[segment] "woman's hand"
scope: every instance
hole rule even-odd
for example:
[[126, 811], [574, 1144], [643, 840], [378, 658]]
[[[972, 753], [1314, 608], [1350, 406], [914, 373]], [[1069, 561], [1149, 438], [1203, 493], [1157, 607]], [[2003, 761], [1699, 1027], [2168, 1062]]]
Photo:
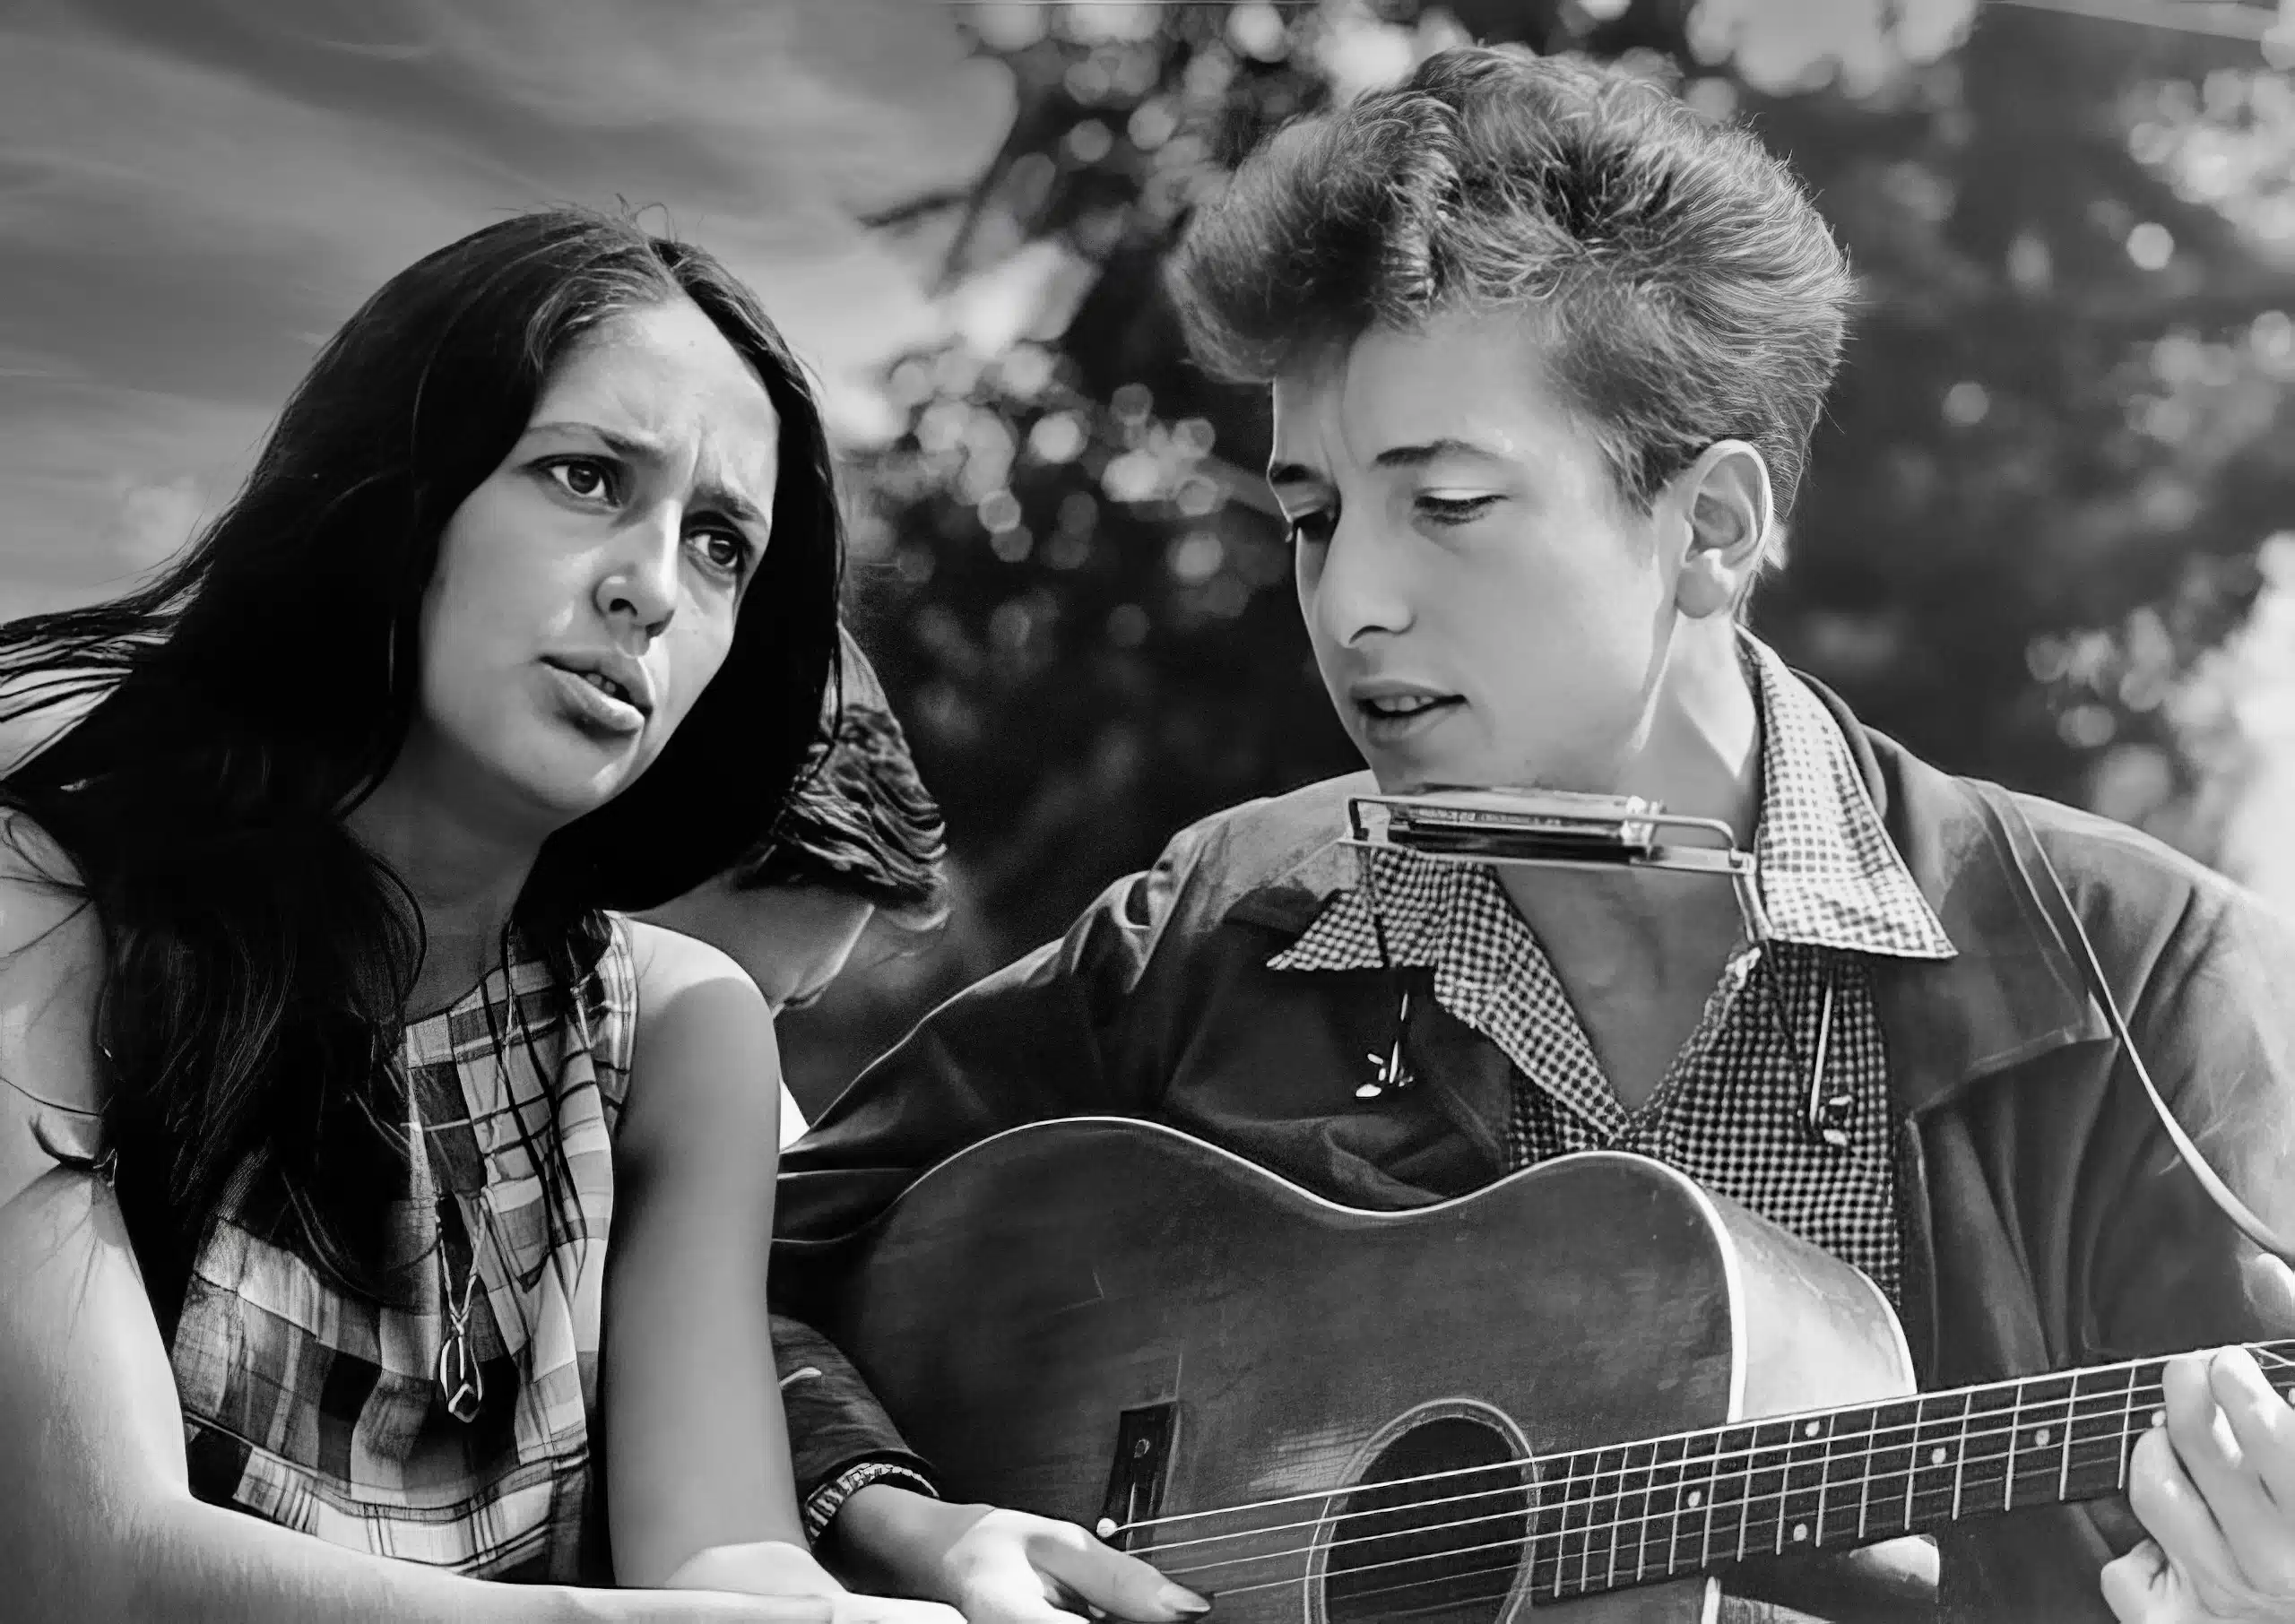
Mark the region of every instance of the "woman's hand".
[[1165, 1578], [1146, 1562], [1117, 1551], [1075, 1525], [1032, 1515], [977, 1505], [950, 1505], [881, 1482], [856, 1491], [832, 1525], [843, 1548], [872, 1577], [881, 1576], [889, 1587], [937, 1597], [958, 1606], [967, 1624], [1083, 1624], [1082, 1606], [1091, 1606], [1115, 1619], [1147, 1624], [1181, 1624], [1208, 1612], [1211, 1603]]
[[2295, 1407], [2266, 1381], [2252, 1356], [2240, 1348], [2170, 1361], [2164, 1374], [2164, 1419], [2138, 1441], [2130, 1467], [2129, 1502], [2152, 1538], [2102, 1569], [2102, 1593], [2120, 1624], [2295, 1624]]
[[771, 1616], [780, 1624], [960, 1624], [957, 1612], [937, 1603], [854, 1594], [844, 1588], [803, 1547], [786, 1542], [768, 1541], [706, 1548], [680, 1565], [667, 1578], [663, 1588], [734, 1593], [764, 1599], [789, 1599], [788, 1611], [775, 1610]]

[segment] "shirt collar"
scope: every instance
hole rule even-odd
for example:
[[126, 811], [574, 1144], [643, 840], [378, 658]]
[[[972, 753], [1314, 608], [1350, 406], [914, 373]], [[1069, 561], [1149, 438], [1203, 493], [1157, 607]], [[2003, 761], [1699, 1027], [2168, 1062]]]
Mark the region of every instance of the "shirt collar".
[[1741, 654], [1760, 709], [1762, 731], [1762, 804], [1755, 835], [1758, 885], [1774, 936], [1780, 940], [1885, 956], [1938, 959], [1953, 957], [1954, 947], [1892, 842], [1831, 713], [1773, 652], [1749, 634], [1741, 635]]

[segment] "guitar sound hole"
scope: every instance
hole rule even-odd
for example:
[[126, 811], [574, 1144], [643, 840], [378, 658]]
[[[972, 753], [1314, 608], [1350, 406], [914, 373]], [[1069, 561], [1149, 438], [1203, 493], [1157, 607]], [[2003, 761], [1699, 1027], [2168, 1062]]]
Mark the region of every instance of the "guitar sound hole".
[[1324, 1615], [1330, 1624], [1364, 1624], [1407, 1618], [1421, 1624], [1492, 1624], [1502, 1616], [1529, 1527], [1531, 1474], [1500, 1432], [1478, 1421], [1447, 1416], [1410, 1429], [1374, 1459], [1361, 1485], [1345, 1499], [1330, 1537], [1324, 1589]]

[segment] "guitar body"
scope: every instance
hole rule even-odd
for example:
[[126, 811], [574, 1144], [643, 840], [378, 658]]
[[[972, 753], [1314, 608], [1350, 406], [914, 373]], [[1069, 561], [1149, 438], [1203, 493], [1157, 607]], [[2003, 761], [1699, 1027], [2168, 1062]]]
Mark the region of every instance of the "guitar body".
[[[1220, 1620], [1340, 1624], [1406, 1617], [1435, 1624], [1485, 1624], [1536, 1611], [1574, 1624], [1691, 1624], [1714, 1616], [1717, 1581], [1677, 1578], [1549, 1602], [1520, 1542], [1541, 1456], [1912, 1391], [1909, 1357], [1886, 1299], [1862, 1275], [1650, 1160], [1610, 1152], [1568, 1156], [1434, 1207], [1383, 1214], [1340, 1208], [1191, 1136], [1136, 1121], [1074, 1119], [1026, 1127], [972, 1147], [922, 1179], [868, 1234], [826, 1325], [955, 1497], [1027, 1509], [1089, 1526], [1216, 1600]], [[1372, 1485], [1471, 1469], [1481, 1494], [1405, 1516]], [[1930, 1547], [1900, 1541], [1884, 1584], [1934, 1574]], [[1635, 1557], [1582, 1537], [1572, 1559], [1597, 1569]]]

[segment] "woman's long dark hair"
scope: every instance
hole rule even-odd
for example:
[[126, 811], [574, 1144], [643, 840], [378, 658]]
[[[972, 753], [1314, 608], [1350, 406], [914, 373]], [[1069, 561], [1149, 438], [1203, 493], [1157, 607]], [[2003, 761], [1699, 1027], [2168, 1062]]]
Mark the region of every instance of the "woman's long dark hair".
[[351, 837], [342, 817], [391, 767], [417, 704], [419, 612], [446, 521], [524, 433], [549, 368], [577, 341], [617, 315], [683, 296], [698, 306], [761, 378], [781, 422], [771, 537], [721, 669], [646, 773], [619, 796], [548, 840], [516, 905], [514, 929], [572, 986], [593, 968], [606, 939], [599, 910], [652, 906], [730, 866], [771, 825], [817, 739], [836, 649], [842, 531], [823, 420], [802, 371], [752, 293], [706, 253], [620, 218], [563, 210], [502, 220], [429, 256], [390, 281], [330, 340], [289, 401], [242, 490], [183, 556], [148, 586], [112, 601], [0, 625], [0, 687], [12, 717], [105, 695], [61, 739], [0, 782], [0, 802], [26, 815], [68, 854], [104, 930], [108, 972], [95, 1033], [110, 1077], [107, 1127], [128, 1229], [169, 1325], [196, 1247], [224, 1205], [272, 1213], [284, 1239], [338, 1282], [379, 1295], [383, 1223], [405, 1179], [404, 1087], [394, 1063], [421, 948], [404, 886]]

